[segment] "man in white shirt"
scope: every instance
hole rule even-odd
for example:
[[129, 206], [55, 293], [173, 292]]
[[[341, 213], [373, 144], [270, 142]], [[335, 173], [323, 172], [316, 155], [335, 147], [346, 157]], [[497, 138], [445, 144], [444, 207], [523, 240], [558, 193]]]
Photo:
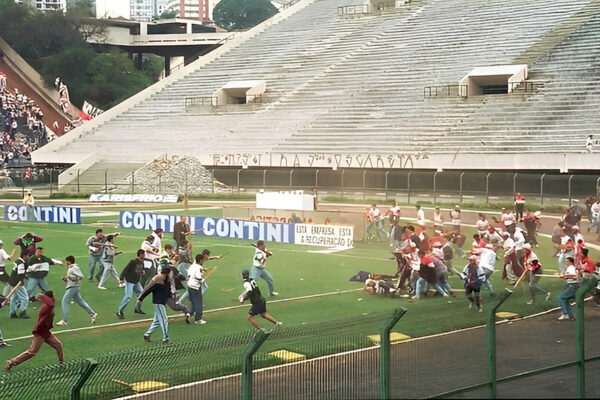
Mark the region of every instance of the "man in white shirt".
[[160, 248], [155, 247], [153, 244], [155, 241], [155, 235], [149, 235], [146, 239], [141, 245], [141, 249], [145, 251], [144, 262], [144, 273], [142, 277], [140, 282], [143, 288], [156, 274], [157, 272], [157, 263], [160, 256]]
[[492, 298], [495, 294], [491, 281], [491, 277], [495, 270], [496, 256], [494, 245], [488, 243], [481, 250], [479, 261], [479, 267], [483, 270], [485, 277], [483, 284], [486, 286], [489, 291]]
[[576, 225], [572, 227], [573, 237], [573, 238], [576, 248], [579, 243], [580, 239], [582, 244], [585, 244], [585, 240], [583, 236], [580, 232], [579, 226], [577, 225]]
[[524, 269], [524, 251], [525, 237], [521, 228], [517, 227], [516, 226], [514, 235], [513, 236], [515, 244], [515, 248], [516, 256], [520, 266], [521, 266], [521, 269]]
[[202, 286], [204, 282], [203, 275], [204, 270], [202, 266], [203, 260], [204, 258], [202, 253], [195, 256], [195, 262], [188, 267], [187, 274], [188, 295], [191, 303], [190, 314], [194, 316], [194, 323], [199, 325], [207, 322], [202, 319], [203, 307], [203, 303]]
[[516, 219], [513, 213], [505, 208], [503, 208], [502, 211], [501, 220], [504, 225], [506, 231], [508, 231], [511, 235], [514, 234], [515, 230], [515, 225]]
[[367, 220], [369, 224], [367, 228], [368, 238], [374, 239], [376, 235], [379, 241], [383, 240], [382, 239], [382, 234], [385, 235], [385, 233], [383, 230], [383, 222], [379, 208], [377, 208], [376, 204], [373, 204], [367, 212]]
[[574, 263], [574, 258], [570, 256], [565, 259], [565, 269], [564, 273], [559, 273], [560, 276], [567, 280], [565, 286], [558, 296], [558, 301], [562, 311], [561, 316], [557, 319], [562, 320], [574, 320], [575, 318], [571, 308], [570, 301], [575, 298], [575, 294], [579, 286], [578, 281], [579, 275]]
[[560, 250], [558, 256], [558, 273], [561, 274], [566, 271], [566, 258], [575, 256], [575, 244], [571, 238], [566, 234], [566, 230], [563, 228], [561, 232], [560, 239], [560, 244], [554, 245]]
[[425, 226], [425, 215], [424, 211], [421, 207], [420, 205], [416, 205], [417, 213], [417, 224], [420, 226]]
[[502, 279], [508, 278], [510, 283], [514, 284], [518, 278], [517, 273], [520, 269], [516, 255], [515, 243], [513, 239], [511, 238], [509, 233], [505, 231], [502, 234], [504, 241], [503, 247], [504, 251], [504, 271]]
[[479, 220], [477, 220], [476, 225], [477, 230], [480, 237], [484, 238], [487, 233], [490, 226], [489, 221], [487, 221], [486, 216], [483, 214], [479, 214]]
[[455, 232], [460, 232], [461, 214], [460, 208], [459, 205], [455, 205], [454, 209], [450, 212], [451, 221], [453, 226], [453, 230], [457, 231]]

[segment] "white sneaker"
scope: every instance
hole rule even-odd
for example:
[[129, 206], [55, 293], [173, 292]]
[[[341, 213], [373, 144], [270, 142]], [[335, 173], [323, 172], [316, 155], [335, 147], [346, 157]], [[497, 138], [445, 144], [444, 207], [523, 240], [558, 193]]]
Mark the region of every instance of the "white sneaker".
[[473, 307], [473, 303], [470, 302], [468, 306], [469, 309], [472, 309]]
[[60, 321], [56, 323], [56, 325], [65, 327], [69, 324], [68, 323], [62, 320], [60, 320]]
[[532, 305], [534, 303], [533, 300], [530, 300], [525, 303], [528, 305]]
[[207, 321], [200, 319], [202, 320], [195, 321], [194, 323], [199, 325], [206, 324], [207, 322]]
[[281, 323], [283, 322], [279, 321], [275, 323], [277, 324], [276, 325], [280, 326], [283, 324]]
[[93, 324], [95, 323], [98, 316], [98, 315], [96, 312], [93, 316], [92, 314], [91, 321], [92, 325]]
[[107, 288], [102, 286], [98, 286], [98, 289], [105, 290], [107, 290]]
[[279, 293], [274, 291], [274, 292], [271, 293], [270, 296], [278, 296], [279, 294]]
[[560, 320], [569, 320], [570, 318], [569, 316], [565, 314], [561, 314], [561, 316], [557, 319]]

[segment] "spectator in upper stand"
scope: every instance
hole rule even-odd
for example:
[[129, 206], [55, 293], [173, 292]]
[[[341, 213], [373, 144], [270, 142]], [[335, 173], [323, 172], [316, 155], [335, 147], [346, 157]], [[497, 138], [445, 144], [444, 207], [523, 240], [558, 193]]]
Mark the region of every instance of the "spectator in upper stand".
[[32, 99], [15, 89], [14, 92], [10, 92], [7, 87], [6, 76], [0, 74], [0, 162], [7, 166], [12, 166], [24, 163], [29, 164], [30, 157], [30, 153], [34, 150], [44, 145], [48, 142], [46, 130], [42, 121], [43, 113], [40, 108]]
[[586, 148], [587, 152], [592, 153], [593, 151], [594, 143], [595, 145], [593, 135], [589, 135], [586, 141]]

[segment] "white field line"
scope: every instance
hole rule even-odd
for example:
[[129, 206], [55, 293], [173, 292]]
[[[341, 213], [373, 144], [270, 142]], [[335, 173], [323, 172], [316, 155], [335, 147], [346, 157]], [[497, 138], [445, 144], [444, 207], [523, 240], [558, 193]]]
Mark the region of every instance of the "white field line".
[[[131, 321], [114, 323], [102, 325], [93, 325], [93, 326], [55, 331], [54, 334], [58, 334], [91, 330], [118, 326], [133, 325], [141, 323], [147, 323], [152, 321], [152, 318], [147, 318], [145, 319], [140, 319]], [[353, 292], [363, 290], [363, 288], [356, 288], [358, 289], [353, 289], [310, 295], [302, 296], [291, 298], [274, 300], [270, 300], [269, 304], [294, 301], [309, 299]], [[231, 310], [235, 309], [248, 307], [248, 305], [239, 304], [241, 305], [223, 307], [214, 309], [204, 310], [203, 313], [205, 314]], [[31, 338], [34, 335], [28, 335], [20, 337], [5, 339], [7, 342]], [[168, 316], [169, 319], [182, 318], [182, 314]]]
[[[350, 354], [359, 353], [379, 349], [378, 345], [358, 349], [299, 361], [254, 370], [254, 372], [260, 372], [278, 369], [300, 364], [311, 363], [326, 359], [341, 357]], [[142, 398], [146, 395], [166, 392], [209, 383], [241, 376], [241, 373], [237, 373], [196, 382], [188, 383], [154, 391], [145, 393], [130, 395], [115, 399], [116, 400], [126, 400]], [[456, 334], [487, 327], [485, 324], [472, 327], [464, 328], [452, 331], [414, 338], [409, 339], [393, 345], [394, 346], [401, 345], [408, 342], [418, 341]], [[515, 318], [510, 320], [506, 319], [496, 322], [496, 325], [504, 324], [510, 322], [524, 320], [544, 315], [561, 309], [559, 306], [551, 309], [523, 317]]]

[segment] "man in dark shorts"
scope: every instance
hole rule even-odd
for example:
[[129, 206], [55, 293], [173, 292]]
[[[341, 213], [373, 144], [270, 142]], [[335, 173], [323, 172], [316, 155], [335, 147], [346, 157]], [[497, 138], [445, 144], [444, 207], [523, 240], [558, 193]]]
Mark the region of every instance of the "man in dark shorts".
[[250, 271], [245, 268], [242, 272], [242, 277], [244, 281], [243, 285], [244, 291], [239, 297], [240, 303], [244, 303], [245, 300], [249, 299], [252, 305], [249, 311], [248, 320], [257, 330], [261, 329], [257, 322], [253, 319], [256, 315], [260, 315], [260, 316], [276, 325], [281, 325], [282, 323], [277, 321], [267, 313], [266, 306], [266, 300], [262, 295], [259, 288], [256, 283], [255, 280], [250, 278]]

